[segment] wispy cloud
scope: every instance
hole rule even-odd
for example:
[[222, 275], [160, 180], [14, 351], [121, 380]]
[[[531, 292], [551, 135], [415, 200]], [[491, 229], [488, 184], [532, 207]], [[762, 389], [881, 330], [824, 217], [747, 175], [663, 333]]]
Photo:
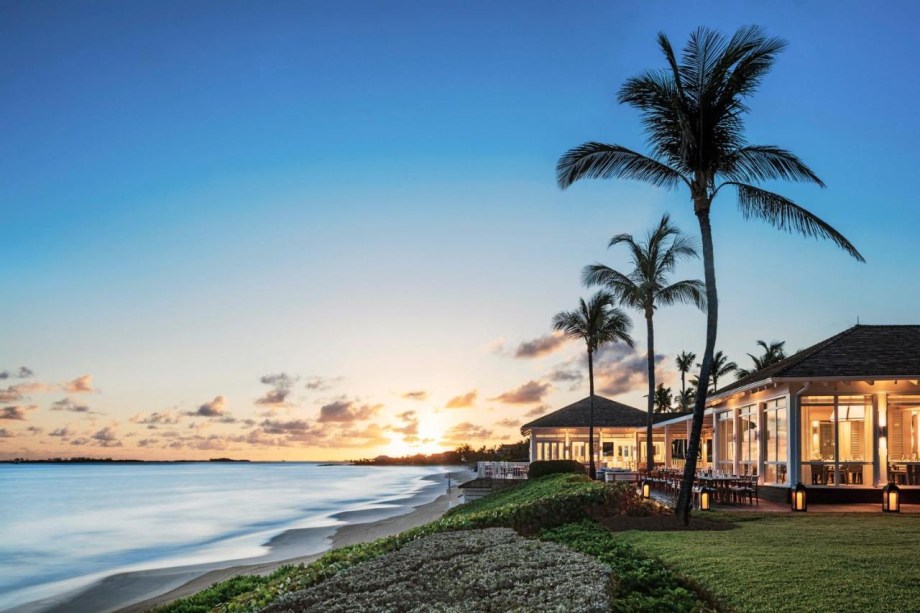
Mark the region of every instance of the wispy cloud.
[[154, 412], [147, 415], [137, 414], [129, 419], [133, 423], [147, 425], [149, 429], [155, 429], [163, 425], [173, 425], [179, 423], [182, 417], [177, 411], [163, 411], [161, 412]]
[[[595, 353], [595, 385], [598, 392], [605, 395], [617, 395], [644, 388], [647, 381], [647, 357], [635, 349], [622, 344], [604, 345]], [[665, 355], [655, 354], [656, 372], [656, 381], [667, 384], [671, 377], [671, 373], [662, 367], [665, 359]]]
[[122, 442], [118, 440], [115, 432], [113, 428], [109, 426], [107, 426], [93, 434], [91, 438], [97, 446], [104, 447], [122, 447]]
[[92, 375], [88, 374], [85, 374], [71, 381], [61, 384], [61, 389], [68, 393], [91, 393], [97, 391], [92, 384]]
[[0, 380], [4, 380], [12, 378], [24, 379], [34, 377], [34, 372], [29, 368], [24, 366], [20, 366], [16, 371], [4, 371], [0, 372]]
[[509, 418], [505, 418], [495, 423], [495, 425], [499, 427], [510, 428], [516, 427], [521, 424], [520, 420], [513, 419]]
[[85, 414], [98, 413], [91, 410], [89, 406], [81, 404], [70, 398], [66, 398], [53, 402], [50, 407], [51, 411], [65, 411]]
[[38, 405], [14, 405], [0, 408], [0, 420], [14, 420], [25, 421], [27, 412], [36, 410]]
[[443, 437], [444, 444], [463, 444], [473, 440], [484, 440], [492, 438], [493, 431], [484, 427], [476, 425], [470, 422], [463, 422], [452, 427], [446, 431]]
[[551, 383], [531, 380], [517, 388], [503, 393], [492, 399], [507, 404], [528, 404], [542, 401], [543, 397], [552, 389]]
[[58, 428], [51, 431], [49, 435], [53, 437], [65, 438], [65, 439], [77, 433], [70, 429], [68, 425], [64, 427]]
[[542, 415], [548, 412], [551, 408], [549, 405], [543, 404], [538, 406], [531, 409], [525, 413], [525, 417], [537, 417]]
[[453, 409], [468, 408], [474, 406], [477, 398], [478, 392], [477, 390], [472, 390], [464, 394], [460, 395], [450, 399], [446, 404], [446, 408]]
[[521, 342], [515, 351], [514, 357], [527, 359], [543, 357], [552, 353], [561, 348], [566, 343], [566, 339], [561, 333], [552, 333], [554, 334], [545, 335], [532, 340]]
[[337, 400], [321, 407], [318, 421], [322, 423], [325, 422], [350, 422], [366, 420], [372, 417], [381, 409], [383, 405], [358, 404], [357, 402], [348, 400]]
[[406, 392], [401, 395], [402, 398], [406, 399], [422, 401], [426, 400], [428, 397], [427, 391], [423, 390], [418, 390], [416, 391], [412, 391]]
[[185, 412], [185, 415], [207, 417], [219, 417], [225, 414], [227, 403], [226, 397], [222, 395], [218, 395], [214, 399], [199, 406], [197, 410]]
[[5, 428], [0, 428], [0, 438], [13, 438], [15, 435], [10, 431]]
[[333, 377], [311, 376], [306, 378], [306, 383], [305, 385], [306, 389], [314, 391], [325, 391], [333, 388], [345, 378], [341, 377]]
[[283, 372], [276, 374], [261, 376], [260, 382], [271, 387], [264, 395], [255, 401], [257, 405], [270, 406], [288, 406], [287, 400], [297, 379]]

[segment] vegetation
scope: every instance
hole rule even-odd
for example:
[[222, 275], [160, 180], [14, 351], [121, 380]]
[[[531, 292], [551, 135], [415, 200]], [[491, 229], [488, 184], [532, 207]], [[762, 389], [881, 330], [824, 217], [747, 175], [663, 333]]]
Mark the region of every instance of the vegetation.
[[689, 522], [690, 497], [700, 445], [705, 406], [717, 336], [718, 302], [710, 212], [717, 194], [724, 189], [737, 191], [737, 203], [744, 219], [759, 218], [779, 229], [831, 241], [861, 262], [865, 260], [852, 243], [833, 227], [788, 198], [755, 185], [774, 180], [796, 181], [825, 186], [815, 173], [793, 153], [773, 145], [749, 145], [745, 138], [745, 117], [748, 111], [747, 100], [753, 95], [787, 43], [783, 40], [767, 36], [759, 26], [740, 28], [730, 39], [703, 27], [692, 33], [679, 61], [669, 40], [662, 32], [657, 41], [666, 61], [666, 69], [647, 71], [626, 81], [618, 95], [619, 101], [640, 111], [651, 152], [648, 156], [619, 145], [587, 142], [566, 152], [557, 163], [557, 181], [563, 189], [582, 179], [635, 179], [666, 188], [688, 187], [701, 233], [707, 304], [707, 331], [689, 445], [689, 452], [678, 500], [678, 515], [684, 523]]
[[654, 465], [653, 416], [656, 398], [654, 344], [654, 313], [659, 307], [682, 303], [691, 303], [703, 309], [705, 304], [702, 282], [698, 280], [686, 280], [670, 283], [669, 277], [680, 260], [699, 257], [691, 239], [683, 234], [672, 224], [668, 215], [664, 215], [657, 226], [649, 232], [644, 241], [637, 241], [632, 235], [623, 233], [613, 237], [608, 246], [623, 244], [628, 248], [633, 269], [625, 274], [602, 264], [590, 265], [584, 268], [583, 279], [586, 286], [602, 285], [623, 305], [638, 310], [644, 315], [646, 321], [647, 343], [647, 378], [648, 382], [646, 440], [646, 456], [647, 470], [651, 471]]
[[[720, 350], [715, 352], [712, 362], [709, 393], [715, 392], [718, 388], [719, 380], [732, 374], [737, 371], [737, 364], [729, 360], [728, 356]], [[698, 390], [701, 381], [697, 378], [695, 378], [691, 381]], [[699, 363], [697, 366], [701, 366]]]
[[528, 479], [535, 479], [552, 474], [568, 473], [585, 474], [584, 466], [581, 462], [573, 460], [547, 460], [545, 461], [536, 461], [530, 463], [528, 471]]
[[695, 397], [695, 393], [688, 389], [686, 385], [686, 377], [693, 365], [696, 358], [696, 354], [692, 352], [683, 351], [675, 357], [675, 363], [678, 370], [681, 374], [681, 389], [678, 401], [681, 411], [688, 411]]
[[529, 439], [525, 439], [516, 443], [497, 445], [492, 447], [482, 446], [476, 449], [467, 444], [458, 447], [451, 451], [429, 454], [416, 454], [399, 457], [381, 456], [353, 461], [359, 465], [450, 465], [473, 464], [480, 461], [527, 461], [529, 457]]
[[619, 533], [619, 537], [644, 555], [653, 556], [696, 584], [702, 585], [727, 608], [739, 611], [786, 612], [847, 612], [916, 610], [920, 595], [920, 582], [916, 581], [916, 555], [912, 547], [904, 546], [920, 539], [920, 522], [916, 516], [872, 514], [809, 514], [735, 515], [735, 529], [726, 531], [634, 532]]
[[670, 387], [666, 387], [661, 383], [655, 388], [654, 405], [655, 413], [668, 413], [674, 410], [675, 406], [672, 391]]
[[627, 315], [613, 306], [613, 295], [602, 291], [596, 293], [587, 303], [581, 298], [578, 310], [557, 313], [553, 319], [554, 329], [561, 332], [567, 337], [582, 340], [586, 343], [589, 375], [589, 436], [588, 441], [589, 475], [593, 480], [596, 476], [596, 470], [594, 448], [594, 385], [593, 358], [596, 351], [602, 346], [609, 343], [625, 342], [632, 348], [633, 342], [629, 334], [632, 323]]
[[768, 367], [786, 358], [784, 347], [786, 341], [773, 341], [769, 343], [759, 339], [756, 344], [761, 347], [764, 352], [759, 356], [755, 356], [751, 354], [747, 354], [751, 359], [754, 365], [751, 370], [739, 368], [736, 373], [739, 378], [744, 377]]

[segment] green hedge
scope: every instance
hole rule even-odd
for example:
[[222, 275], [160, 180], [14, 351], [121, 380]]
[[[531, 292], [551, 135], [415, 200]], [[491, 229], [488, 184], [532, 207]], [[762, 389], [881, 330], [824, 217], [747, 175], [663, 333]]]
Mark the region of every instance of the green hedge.
[[568, 473], [585, 474], [585, 468], [581, 463], [574, 460], [550, 460], [546, 461], [537, 461], [533, 462], [529, 465], [528, 476], [529, 479], [535, 479], [552, 474], [564, 474]]

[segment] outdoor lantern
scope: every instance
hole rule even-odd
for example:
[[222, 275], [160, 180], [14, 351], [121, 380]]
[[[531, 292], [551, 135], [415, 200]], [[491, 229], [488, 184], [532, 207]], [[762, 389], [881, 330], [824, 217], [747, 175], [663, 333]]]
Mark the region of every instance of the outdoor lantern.
[[888, 513], [900, 513], [900, 488], [894, 483], [890, 481], [883, 489], [882, 511]]
[[651, 496], [651, 486], [650, 481], [646, 480], [641, 483], [641, 497], [648, 500]]
[[707, 511], [711, 510], [711, 499], [714, 491], [707, 487], [705, 487], [700, 490], [700, 511]]
[[791, 509], [795, 512], [807, 512], [807, 494], [805, 486], [799, 481], [796, 486], [791, 491]]

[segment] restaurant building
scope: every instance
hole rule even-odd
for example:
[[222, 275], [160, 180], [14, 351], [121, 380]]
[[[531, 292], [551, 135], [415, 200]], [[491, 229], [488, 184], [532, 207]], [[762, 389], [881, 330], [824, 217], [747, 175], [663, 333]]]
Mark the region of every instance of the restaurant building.
[[[920, 326], [857, 325], [720, 389], [708, 397], [698, 469], [716, 474], [756, 476], [762, 497], [779, 501], [787, 501], [789, 488], [800, 482], [809, 490], [809, 502], [877, 502], [882, 487], [891, 481], [900, 485], [904, 501], [920, 501]], [[682, 468], [692, 415], [666, 415], [655, 422], [656, 465]], [[559, 448], [545, 445], [576, 433], [578, 427], [565, 421], [565, 408], [523, 426], [522, 431], [531, 433], [531, 460], [541, 459]], [[640, 454], [645, 440], [644, 419], [633, 427], [604, 432], [617, 444], [632, 437], [628, 467], [644, 466]], [[619, 456], [602, 455], [601, 460], [616, 467]]]

